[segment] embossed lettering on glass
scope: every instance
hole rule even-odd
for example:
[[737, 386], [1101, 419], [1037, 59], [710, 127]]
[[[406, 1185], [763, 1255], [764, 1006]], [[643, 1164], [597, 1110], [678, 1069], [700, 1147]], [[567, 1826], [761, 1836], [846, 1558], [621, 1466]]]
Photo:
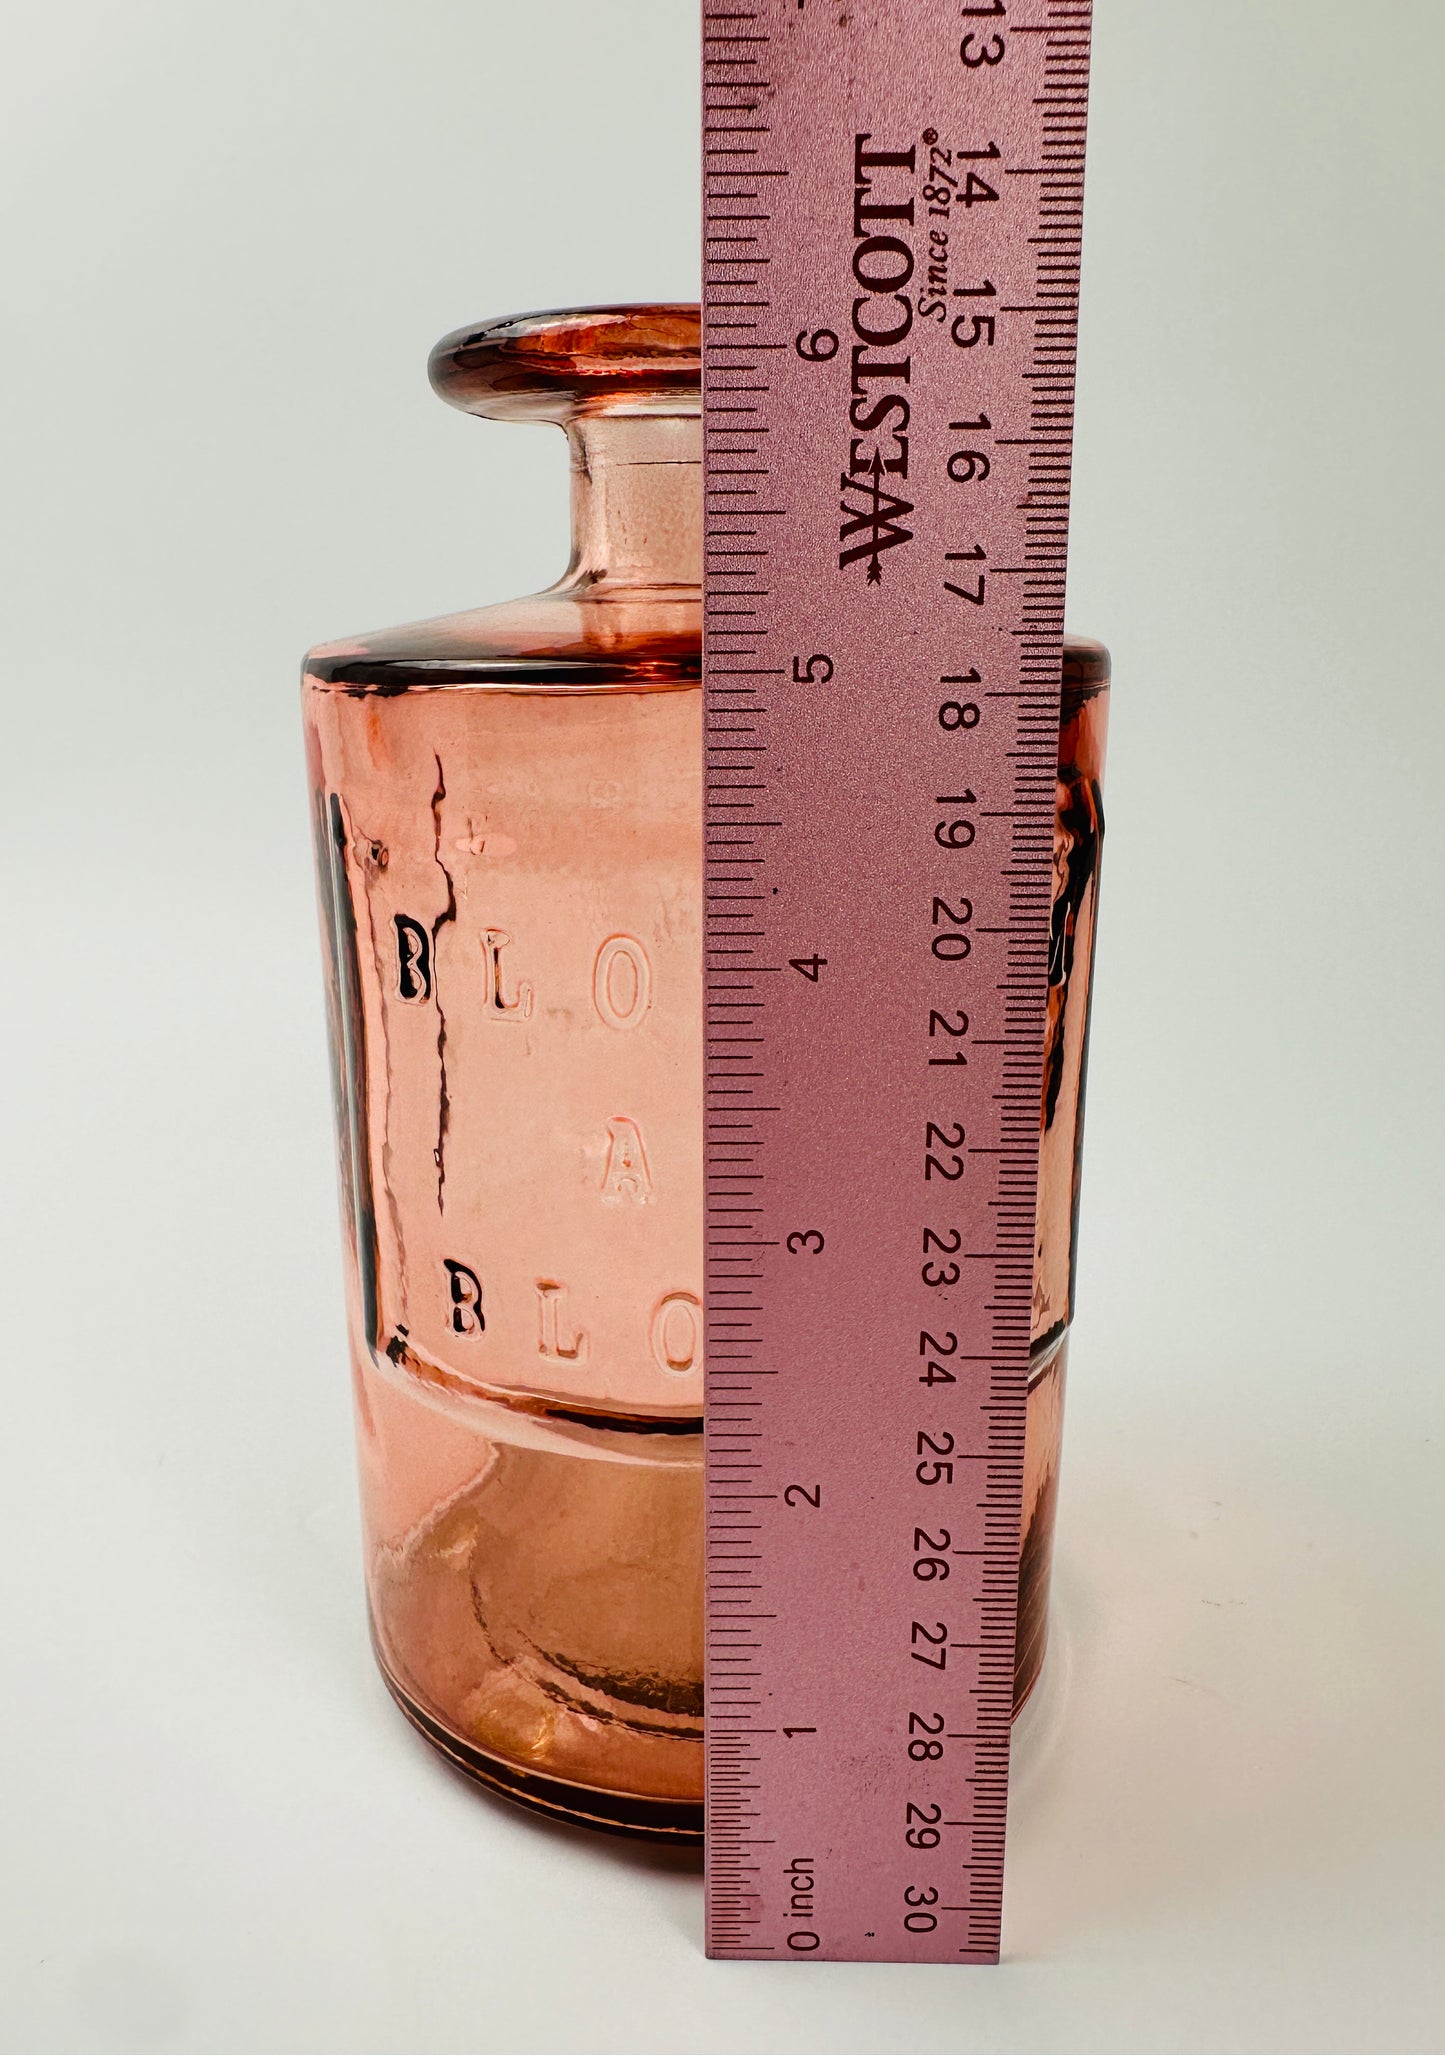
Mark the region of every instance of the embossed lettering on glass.
[[[700, 356], [697, 308], [647, 305], [519, 317], [457, 332], [432, 353], [432, 381], [445, 399], [473, 414], [562, 424], [572, 444], [573, 552], [560, 582], [533, 597], [320, 647], [306, 659], [304, 701], [329, 991], [369, 1603], [378, 1662], [402, 1710], [441, 1751], [477, 1778], [546, 1811], [620, 1831], [692, 1841], [702, 1826], [702, 808]], [[1043, 1657], [1076, 1219], [1109, 660], [1097, 645], [1071, 641], [1065, 652], [1016, 1698], [1027, 1696]]]

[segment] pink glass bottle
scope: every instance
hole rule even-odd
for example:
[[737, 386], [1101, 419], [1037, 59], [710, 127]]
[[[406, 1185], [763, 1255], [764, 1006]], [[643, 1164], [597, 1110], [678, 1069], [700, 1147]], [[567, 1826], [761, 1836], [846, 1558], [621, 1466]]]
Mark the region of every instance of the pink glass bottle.
[[[370, 1616], [381, 1671], [404, 1713], [458, 1766], [535, 1807], [602, 1827], [683, 1841], [700, 1837], [702, 1780], [701, 465], [699, 316], [694, 306], [643, 306], [524, 316], [459, 332], [437, 345], [430, 374], [443, 398], [473, 414], [561, 423], [572, 447], [573, 556], [560, 582], [535, 597], [320, 647], [305, 662], [304, 703], [328, 977]], [[1055, 849], [1055, 893], [1016, 1695], [1021, 1704], [1042, 1662], [1073, 1263], [1109, 660], [1097, 644], [1066, 648]]]

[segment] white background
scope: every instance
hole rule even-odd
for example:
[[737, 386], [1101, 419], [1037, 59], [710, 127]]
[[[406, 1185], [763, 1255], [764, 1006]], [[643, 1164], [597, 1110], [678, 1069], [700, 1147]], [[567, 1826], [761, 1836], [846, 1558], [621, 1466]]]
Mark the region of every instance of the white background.
[[1051, 1675], [1018, 1749], [1005, 1968], [988, 1971], [705, 1963], [698, 1880], [679, 1861], [536, 1823], [457, 1782], [400, 1723], [371, 1669], [360, 1600], [331, 1144], [294, 679], [309, 641], [523, 591], [556, 575], [565, 549], [561, 438], [460, 421], [427, 392], [429, 344], [465, 319], [537, 306], [696, 293], [695, 24], [691, 0], [9, 0], [3, 11], [4, 809], [5, 1347], [0, 2045], [8, 2055], [927, 2055], [1420, 2053], [1442, 2049], [1441, 1145], [1440, 272], [1442, 17], [1435, 0], [1098, 0], [1070, 619], [1113, 644], [1116, 685], [1082, 1256]]

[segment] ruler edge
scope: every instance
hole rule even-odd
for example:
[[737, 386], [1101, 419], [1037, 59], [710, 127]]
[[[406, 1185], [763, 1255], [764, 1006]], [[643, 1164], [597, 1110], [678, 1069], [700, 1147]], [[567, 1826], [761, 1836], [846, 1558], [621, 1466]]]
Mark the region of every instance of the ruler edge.
[[[1051, 18], [1047, 24], [1015, 25], [1034, 33], [1083, 39], [1082, 82], [1075, 100], [1078, 133], [1075, 157], [1064, 168], [1072, 172], [1078, 187], [1072, 222], [1071, 268], [1072, 302], [1067, 332], [1067, 423], [1062, 436], [1068, 459], [1064, 488], [1062, 540], [1057, 550], [1058, 617], [1045, 636], [1054, 653], [1053, 684], [1037, 690], [1052, 694], [1055, 733], [1061, 710], [1064, 626], [1064, 594], [1072, 516], [1073, 463], [1076, 443], [1078, 344], [1083, 215], [1092, 62], [1093, 0], [1034, 0]], [[707, 563], [710, 520], [707, 485], [710, 474], [708, 417], [711, 378], [717, 368], [709, 342], [709, 231], [712, 176], [708, 164], [709, 23], [720, 20], [756, 20], [766, 12], [766, 0], [756, 0], [753, 9], [724, 10], [701, 0], [702, 194], [700, 233], [702, 256], [700, 367], [703, 430], [704, 550], [702, 666], [704, 795], [702, 839], [704, 893], [711, 878], [708, 835], [713, 824], [709, 794], [708, 719], [716, 709], [712, 698]], [[985, 1948], [961, 1948], [942, 1956], [886, 1956], [823, 1952], [800, 1953], [792, 1957], [776, 1948], [719, 1943], [715, 1935], [715, 1885], [713, 1815], [717, 1736], [709, 1727], [705, 1735], [705, 1789], [706, 1953], [709, 1960], [746, 1961], [786, 1960], [885, 1963], [917, 1967], [935, 1963], [996, 1964], [1002, 1960], [1002, 1900], [1005, 1864], [1001, 1842], [996, 1866], [998, 1889], [994, 1921], [995, 1944]], [[712, 1427], [711, 1352], [704, 1346], [704, 1671], [710, 1673], [714, 1623], [711, 1590], [712, 1551], [708, 1539], [715, 1476], [708, 1451]], [[707, 1035], [710, 926], [705, 898], [703, 919], [704, 1043], [704, 1333], [707, 1329], [712, 1282], [709, 1229], [712, 1212], [708, 1174], [712, 1153], [707, 1131], [712, 1081]], [[1040, 1104], [1047, 1025], [1049, 926], [1041, 920], [1034, 938], [1043, 944], [1032, 1006], [1036, 1048], [1029, 1060], [1029, 1099], [1034, 1110]], [[997, 1380], [1003, 1375], [1012, 1389], [1004, 1394], [1017, 1409], [1021, 1420], [1025, 1418], [1033, 1354], [1031, 1335], [1024, 1343], [1022, 1376], [1017, 1365], [1002, 1366], [996, 1355], [989, 1365], [989, 1400], [997, 1398]], [[1009, 1751], [1015, 1710], [1010, 1692], [1009, 1710], [1001, 1723], [1002, 1763], [992, 1775], [1001, 1796], [1001, 1823], [1006, 1820], [1010, 1778]], [[1023, 1446], [1010, 1469], [1014, 1563], [1022, 1552]], [[1041, 1147], [1035, 1110], [1033, 1149], [1020, 1149], [1015, 1159], [1018, 1167], [1031, 1160], [1030, 1215], [1036, 1218]], [[1010, 1605], [1009, 1676], [1011, 1684], [1016, 1650], [1017, 1604], [1016, 1592]], [[1048, 114], [1039, 117], [1040, 141], [1046, 140]], [[1037, 865], [1041, 876], [1050, 876], [1051, 862], [1046, 858]], [[1038, 331], [1034, 330], [1032, 361], [1037, 365]], [[1047, 806], [1048, 827], [1052, 831], [1055, 807]], [[987, 1609], [988, 1600], [985, 1594], [978, 1601], [981, 1616]], [[1027, 811], [1016, 802], [1015, 823]], [[736, 35], [713, 38], [724, 42], [740, 40]], [[1044, 821], [1045, 808], [1038, 807], [1038, 826]], [[776, 41], [776, 30], [759, 40]], [[1038, 402], [1031, 396], [1029, 410], [1031, 416]], [[1036, 267], [1035, 292], [1041, 281]]]

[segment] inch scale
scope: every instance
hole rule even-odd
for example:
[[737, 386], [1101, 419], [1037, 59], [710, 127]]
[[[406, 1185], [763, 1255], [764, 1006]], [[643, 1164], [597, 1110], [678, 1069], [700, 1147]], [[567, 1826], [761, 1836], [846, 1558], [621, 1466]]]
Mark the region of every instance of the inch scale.
[[999, 1955], [1031, 1303], [1089, 45], [1089, 0], [758, 0], [704, 11], [707, 1950], [715, 1957], [990, 1962]]

